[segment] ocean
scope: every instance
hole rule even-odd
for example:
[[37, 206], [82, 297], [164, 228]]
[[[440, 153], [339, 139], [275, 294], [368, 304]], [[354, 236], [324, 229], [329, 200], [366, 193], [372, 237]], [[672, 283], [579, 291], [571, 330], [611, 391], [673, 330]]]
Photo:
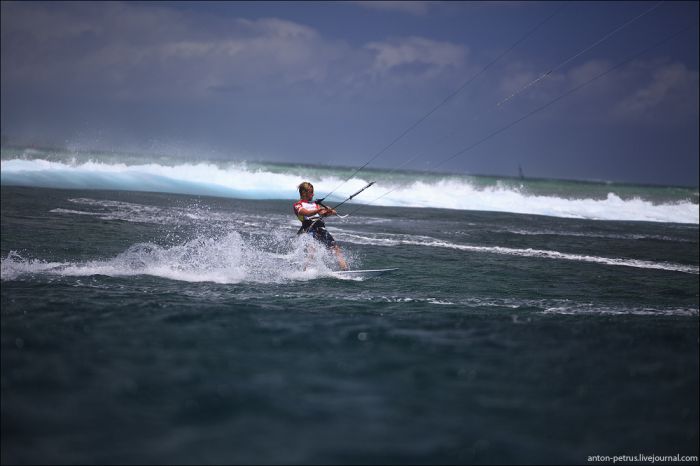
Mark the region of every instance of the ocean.
[[[582, 464], [599, 455], [699, 455], [699, 276], [698, 188], [378, 170], [365, 170], [343, 185], [353, 168], [228, 161], [169, 156], [3, 147], [1, 173], [1, 455], [3, 464], [168, 463], [245, 464]], [[326, 223], [353, 269], [398, 268], [374, 279], [339, 277], [333, 255], [300, 237], [292, 206], [302, 180], [312, 181], [318, 196], [338, 188], [325, 202], [335, 205], [371, 181], [377, 183], [338, 210], [346, 218], [330, 217]]]

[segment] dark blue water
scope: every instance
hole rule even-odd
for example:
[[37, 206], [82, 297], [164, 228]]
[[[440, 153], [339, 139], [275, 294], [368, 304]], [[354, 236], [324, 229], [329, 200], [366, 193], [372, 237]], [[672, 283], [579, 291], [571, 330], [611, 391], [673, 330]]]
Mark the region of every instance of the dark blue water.
[[398, 267], [398, 271], [370, 280], [339, 279], [330, 272], [337, 267], [332, 257], [319, 250], [310, 263], [297, 237], [290, 201], [260, 201], [122, 191], [62, 190], [2, 186], [1, 239], [2, 463], [409, 463], [584, 463], [591, 455], [698, 455], [698, 297], [698, 224], [582, 220], [504, 213], [370, 206], [345, 219], [330, 219], [327, 224], [355, 269]]

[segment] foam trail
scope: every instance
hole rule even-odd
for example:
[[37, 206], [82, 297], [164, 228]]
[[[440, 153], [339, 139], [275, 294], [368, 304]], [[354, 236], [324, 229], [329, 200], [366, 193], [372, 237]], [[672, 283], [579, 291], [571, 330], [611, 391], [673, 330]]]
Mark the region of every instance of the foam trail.
[[663, 315], [666, 316], [698, 316], [700, 312], [699, 308], [685, 308], [681, 307], [675, 308], [668, 308], [644, 307], [640, 308], [634, 307], [619, 307], [605, 306], [590, 304], [584, 304], [572, 305], [548, 307], [542, 312], [545, 314], [575, 315], [587, 314], [602, 315], [628, 315], [651, 316]]
[[597, 263], [597, 264], [632, 267], [636, 268], [664, 270], [693, 274], [700, 274], [699, 267], [690, 265], [621, 258], [613, 258], [566, 253], [551, 250], [525, 249], [512, 248], [497, 246], [481, 246], [457, 244], [443, 241], [426, 236], [416, 237], [410, 237], [406, 235], [399, 235], [395, 238], [373, 238], [344, 232], [337, 235], [345, 241], [358, 244], [369, 244], [380, 246], [413, 245], [417, 246], [446, 248], [472, 252], [489, 253], [515, 256]]
[[[576, 316], [581, 314], [598, 315], [625, 315], [648, 316], [699, 316], [700, 310], [696, 307], [664, 307], [660, 306], [650, 307], [627, 306], [588, 302], [579, 302], [566, 300], [511, 298], [475, 297], [462, 298], [450, 301], [430, 297], [386, 296], [371, 296], [345, 297], [349, 300], [362, 300], [378, 302], [404, 303], [419, 302], [440, 305], [456, 305], [468, 308], [503, 308], [515, 310], [520, 310], [524, 308], [530, 310], [540, 309], [540, 313], [545, 314], [568, 315]], [[512, 323], [528, 323], [528, 318], [521, 320], [518, 314], [512, 314]]]

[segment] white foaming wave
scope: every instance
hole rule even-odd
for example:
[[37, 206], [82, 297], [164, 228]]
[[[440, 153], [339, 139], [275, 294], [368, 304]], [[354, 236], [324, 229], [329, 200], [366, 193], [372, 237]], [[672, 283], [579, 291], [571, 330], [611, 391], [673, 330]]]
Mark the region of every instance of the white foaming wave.
[[[249, 199], [298, 199], [297, 185], [305, 179], [299, 175], [274, 173], [262, 170], [248, 170], [244, 164], [232, 164], [225, 168], [207, 162], [193, 163], [170, 166], [151, 163], [142, 165], [112, 164], [93, 161], [67, 163], [36, 159], [31, 160], [14, 159], [1, 161], [1, 184], [60, 188], [113, 189], [190, 194], [206, 194]], [[334, 176], [328, 176], [321, 179], [310, 179], [318, 193], [329, 192], [344, 180]], [[353, 179], [336, 191], [336, 198], [345, 198], [365, 185], [366, 181]]]
[[[308, 280], [332, 275], [331, 270], [335, 263], [335, 258], [323, 248], [317, 248], [313, 258], [309, 260], [304, 252], [310, 240], [303, 236], [290, 241], [281, 237], [273, 239], [272, 251], [268, 251], [264, 246], [243, 239], [239, 233], [235, 232], [218, 238], [199, 237], [180, 245], [165, 247], [150, 243], [135, 244], [122, 253], [111, 259], [80, 262], [49, 262], [38, 259], [26, 259], [16, 252], [11, 252], [0, 261], [0, 279], [5, 280], [16, 280], [25, 275], [45, 274], [66, 277], [101, 275], [113, 277], [124, 277], [147, 275], [188, 282], [210, 282], [228, 284], [245, 282], [278, 283], [289, 281]], [[304, 265], [309, 265], [308, 271], [301, 271]]]
[[597, 263], [605, 265], [624, 266], [637, 268], [665, 270], [693, 274], [700, 274], [700, 268], [696, 266], [664, 262], [657, 262], [635, 259], [602, 257], [598, 256], [564, 253], [552, 250], [524, 249], [495, 246], [484, 246], [468, 245], [452, 243], [425, 236], [376, 234], [368, 236], [339, 231], [337, 236], [347, 242], [366, 245], [385, 246], [409, 245], [446, 248], [465, 251], [547, 259], [562, 260]]
[[[409, 187], [391, 192], [381, 199], [378, 204], [409, 207], [435, 207], [464, 210], [473, 210], [530, 214], [569, 218], [605, 220], [643, 221], [699, 224], [700, 216], [698, 205], [689, 201], [656, 205], [649, 201], [638, 199], [624, 200], [612, 192], [608, 194], [606, 199], [569, 199], [551, 196], [541, 196], [525, 194], [515, 189], [500, 186], [478, 189], [467, 182], [448, 180], [442, 180], [435, 183], [416, 182]], [[441, 193], [449, 193], [448, 197]]]
[[[213, 195], [252, 199], [293, 199], [297, 197], [296, 186], [307, 177], [299, 174], [282, 174], [261, 169], [251, 170], [243, 164], [234, 164], [224, 167], [205, 162], [183, 164], [172, 166], [151, 163], [140, 165], [112, 164], [93, 161], [85, 162], [12, 159], [1, 161], [0, 180], [1, 184], [61, 188], [115, 189]], [[698, 205], [688, 201], [660, 204], [637, 198], [626, 200], [611, 192], [606, 199], [570, 199], [553, 196], [531, 195], [512, 187], [498, 186], [477, 188], [467, 180], [442, 179], [434, 182], [418, 181], [403, 187], [388, 183], [380, 183], [372, 192], [364, 193], [357, 201], [383, 206], [437, 208], [518, 213], [582, 219], [641, 221], [699, 224], [700, 219]], [[332, 197], [337, 200], [344, 199], [367, 184], [367, 180], [355, 178], [344, 184], [341, 178], [330, 174], [319, 177], [309, 177], [319, 195], [337, 189]]]

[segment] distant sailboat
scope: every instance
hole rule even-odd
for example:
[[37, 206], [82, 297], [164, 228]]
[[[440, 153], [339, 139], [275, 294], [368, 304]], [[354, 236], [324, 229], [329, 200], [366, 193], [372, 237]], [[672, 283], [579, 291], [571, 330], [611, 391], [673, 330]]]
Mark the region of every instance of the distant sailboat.
[[524, 174], [522, 168], [519, 164], [518, 166], [519, 174], [519, 178], [522, 179], [526, 178], [524, 176]]

